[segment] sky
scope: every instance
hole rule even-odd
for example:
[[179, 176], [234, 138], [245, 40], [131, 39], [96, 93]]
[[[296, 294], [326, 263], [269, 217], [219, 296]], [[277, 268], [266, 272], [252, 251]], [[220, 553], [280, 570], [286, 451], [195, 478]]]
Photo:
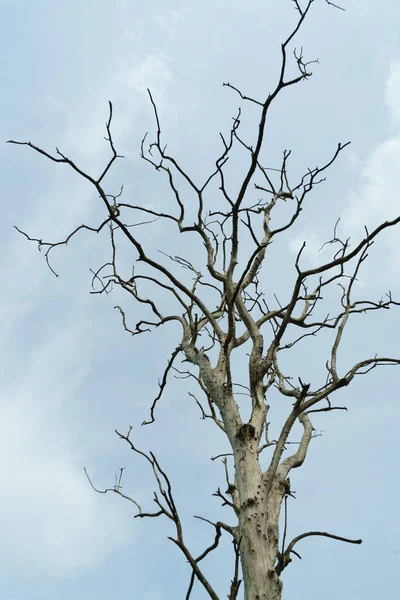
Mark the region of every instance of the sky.
[[[124, 332], [115, 305], [121, 303], [133, 323], [141, 311], [117, 290], [108, 296], [91, 295], [91, 270], [109, 260], [108, 237], [83, 233], [53, 253], [52, 265], [60, 277], [53, 276], [42, 255], [13, 226], [45, 240], [60, 240], [81, 223], [100, 224], [102, 215], [97, 195], [65, 165], [56, 165], [26, 148], [2, 144], [1, 151], [1, 305], [0, 500], [0, 596], [6, 600], [100, 600], [131, 597], [152, 600], [184, 599], [191, 569], [167, 537], [174, 531], [163, 519], [134, 519], [134, 505], [113, 494], [95, 494], [84, 475], [84, 466], [98, 489], [112, 487], [117, 470], [125, 466], [124, 491], [150, 511], [155, 483], [146, 464], [115, 436], [115, 428], [125, 433], [132, 424], [134, 440], [141, 449], [154, 452], [169, 475], [182, 516], [189, 547], [196, 555], [213, 542], [214, 529], [192, 515], [232, 522], [232, 517], [211, 494], [225, 482], [222, 464], [209, 458], [227, 450], [227, 442], [212, 423], [202, 420], [187, 391], [195, 391], [187, 381], [172, 380], [152, 426], [143, 426], [167, 359], [180, 340], [178, 330], [172, 326], [134, 339]], [[279, 70], [280, 44], [293, 27], [297, 15], [290, 0], [205, 0], [201, 3], [160, 1], [74, 0], [67, 2], [2, 0], [0, 128], [3, 140], [29, 140], [50, 152], [56, 147], [90, 173], [100, 173], [109, 156], [104, 138], [109, 99], [114, 104], [113, 137], [122, 156], [106, 181], [108, 193], [116, 194], [124, 183], [124, 200], [146, 206], [163, 207], [171, 201], [166, 180], [139, 157], [140, 141], [147, 130], [154, 135], [154, 120], [146, 89], [150, 88], [156, 101], [169, 150], [198, 181], [210, 173], [220, 150], [219, 132], [228, 130], [240, 104], [245, 135], [254, 133], [256, 111], [221, 83], [230, 82], [249, 95], [265, 98], [274, 87]], [[278, 244], [269, 280], [283, 295], [290, 287], [293, 261], [304, 240], [304, 266], [314, 266], [329, 255], [329, 248], [319, 251], [340, 216], [339, 233], [357, 241], [365, 230], [399, 214], [400, 114], [400, 5], [394, 0], [379, 3], [344, 0], [345, 13], [317, 0], [296, 42], [308, 59], [319, 58], [310, 80], [284, 92], [270, 113], [265, 160], [278, 165], [284, 149], [290, 149], [293, 178], [331, 157], [338, 143], [352, 140], [309, 201], [296, 225]], [[397, 392], [400, 371], [394, 367], [377, 369], [342, 390], [339, 401], [350, 410], [319, 415], [312, 423], [322, 435], [313, 440], [306, 463], [291, 476], [297, 499], [289, 499], [289, 536], [313, 529], [364, 540], [360, 547], [321, 538], [305, 539], [296, 547], [301, 555], [283, 572], [284, 598], [367, 600], [391, 595], [399, 587], [400, 521], [397, 508], [400, 474], [397, 434], [400, 417]], [[374, 354], [399, 357], [400, 319], [395, 309], [356, 317], [349, 325], [341, 358], [343, 368]], [[360, 297], [378, 299], [389, 290], [399, 299], [400, 250], [398, 230], [392, 230], [375, 243], [357, 284]], [[327, 341], [311, 339], [288, 362], [294, 377], [323, 378]], [[204, 569], [221, 598], [226, 597], [233, 571], [231, 543], [226, 539]], [[149, 251], [169, 251], [176, 241], [159, 222], [144, 226], [141, 233]], [[121, 264], [129, 269], [136, 257], [126, 248]], [[233, 186], [243, 166], [238, 158], [230, 173]], [[199, 584], [191, 596], [196, 600], [205, 596]], [[196, 256], [196, 247], [183, 247], [188, 256]], [[238, 377], [244, 376], [245, 367], [238, 365]]]

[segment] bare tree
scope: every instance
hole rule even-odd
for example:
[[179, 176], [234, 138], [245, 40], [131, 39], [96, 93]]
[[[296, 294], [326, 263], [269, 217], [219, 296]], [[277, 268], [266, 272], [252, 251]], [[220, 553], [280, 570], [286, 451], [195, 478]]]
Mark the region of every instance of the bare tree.
[[[304, 463], [311, 440], [316, 434], [312, 424], [312, 413], [345, 409], [334, 404], [333, 394], [359, 376], [381, 365], [400, 365], [400, 359], [382, 356], [361, 359], [343, 373], [337, 365], [343, 334], [351, 315], [390, 308], [397, 303], [388, 292], [384, 300], [357, 300], [353, 293], [360, 270], [377, 235], [400, 222], [400, 217], [380, 224], [354, 246], [339, 237], [336, 224], [330, 244], [333, 249], [330, 261], [308, 270], [301, 265], [304, 243], [297, 254], [291, 292], [284, 302], [269, 306], [261, 287], [268, 281], [265, 260], [274, 238], [290, 229], [300, 216], [308, 196], [325, 178], [325, 173], [350, 142], [339, 144], [322, 166], [311, 167], [295, 182], [289, 174], [290, 151], [284, 152], [278, 169], [264, 166], [263, 149], [270, 108], [283, 90], [309, 78], [312, 74], [301, 50], [293, 49], [294, 61], [290, 61], [289, 51], [315, 0], [292, 0], [298, 22], [281, 46], [281, 62], [276, 85], [265, 99], [252, 98], [230, 83], [223, 84], [238, 94], [243, 103], [254, 104], [259, 112], [258, 130], [251, 144], [240, 133], [241, 109], [234, 118], [228, 135], [220, 134], [222, 146], [212, 173], [199, 185], [176, 158], [168, 154], [155, 101], [149, 90], [156, 126], [155, 139], [147, 146], [147, 133], [141, 143], [141, 157], [166, 177], [176, 205], [172, 212], [164, 212], [122, 201], [122, 191], [113, 195], [105, 191], [104, 182], [118, 155], [112, 136], [113, 107], [110, 101], [106, 131], [111, 157], [99, 175], [88, 174], [57, 148], [53, 155], [30, 142], [9, 142], [27, 146], [54, 162], [65, 164], [93, 185], [106, 211], [100, 225], [80, 225], [59, 242], [47, 242], [17, 230], [43, 250], [49, 268], [56, 274], [49, 257], [55, 247], [66, 244], [83, 229], [97, 233], [108, 230], [111, 243], [111, 260], [93, 272], [93, 294], [106, 294], [119, 285], [146, 311], [133, 328], [123, 307], [117, 306], [124, 329], [135, 337], [173, 321], [181, 327], [181, 336], [167, 363], [145, 425], [153, 422], [170, 373], [195, 380], [203, 399], [191, 394], [205, 418], [211, 419], [230, 441], [231, 453], [223, 456], [227, 489], [214, 494], [230, 509], [232, 524], [200, 518], [215, 527], [215, 541], [198, 556], [192, 554], [185, 540], [170, 480], [154, 454], [139, 450], [131, 439], [132, 426], [126, 433], [115, 432], [130, 448], [148, 462], [156, 480], [155, 511], [144, 511], [134, 499], [121, 492], [123, 468], [110, 489], [98, 490], [87, 475], [92, 488], [101, 493], [112, 491], [134, 503], [138, 518], [166, 516], [172, 522], [176, 532], [169, 538], [182, 552], [193, 569], [185, 598], [189, 598], [196, 578], [212, 600], [219, 598], [200, 567], [203, 559], [216, 548], [223, 533], [232, 537], [235, 559], [228, 599], [234, 600], [243, 588], [245, 600], [278, 600], [282, 594], [281, 574], [297, 553], [297, 544], [307, 536], [322, 536], [358, 545], [361, 541], [322, 531], [308, 531], [287, 542], [286, 519], [281, 537], [278, 530], [281, 509], [291, 494], [290, 472]], [[334, 338], [326, 362], [325, 384], [315, 388], [301, 379], [294, 383], [283, 370], [281, 358], [303, 339], [329, 330]], [[199, 238], [205, 250], [197, 265], [185, 257], [163, 254], [164, 261], [149, 254], [135, 226], [159, 220], [174, 226], [179, 233]], [[278, 439], [270, 440], [268, 415], [273, 390], [292, 402]], [[227, 162], [236, 147], [247, 153], [243, 176], [237, 189], [227, 181]], [[118, 242], [123, 237], [137, 252], [137, 264], [128, 277], [118, 265]], [[319, 317], [323, 292], [338, 284], [340, 291], [340, 303], [335, 314]], [[238, 354], [248, 367], [248, 384], [240, 387], [233, 374], [232, 361]], [[284, 203], [291, 206], [291, 215], [283, 225], [273, 228], [270, 215]], [[237, 396], [244, 386], [251, 417], [244, 419]], [[303, 427], [300, 442], [289, 439], [297, 421]], [[196, 199], [195, 211], [183, 197], [182, 186]], [[167, 296], [177, 311], [165, 313]], [[266, 468], [261, 467], [261, 457], [271, 451]], [[288, 75], [288, 64], [294, 64], [297, 70], [294, 76]], [[256, 201], [251, 200], [254, 189], [263, 196]], [[179, 356], [190, 368], [176, 366]], [[334, 9], [344, 9], [326, 0]], [[231, 469], [228, 465], [228, 456], [234, 461]]]

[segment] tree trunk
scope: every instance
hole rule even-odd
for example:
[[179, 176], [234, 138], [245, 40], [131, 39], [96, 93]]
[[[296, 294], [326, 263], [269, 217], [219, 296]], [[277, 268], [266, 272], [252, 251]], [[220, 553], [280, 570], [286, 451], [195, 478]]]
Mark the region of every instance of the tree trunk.
[[285, 492], [285, 486], [276, 479], [268, 493], [266, 476], [261, 471], [258, 460], [257, 446], [250, 433], [244, 429], [252, 426], [243, 425], [244, 436], [238, 443], [235, 459], [236, 482], [240, 505], [238, 535], [244, 587], [244, 600], [280, 600], [282, 596], [282, 583], [274, 567], [277, 559], [279, 536], [279, 518], [280, 508]]

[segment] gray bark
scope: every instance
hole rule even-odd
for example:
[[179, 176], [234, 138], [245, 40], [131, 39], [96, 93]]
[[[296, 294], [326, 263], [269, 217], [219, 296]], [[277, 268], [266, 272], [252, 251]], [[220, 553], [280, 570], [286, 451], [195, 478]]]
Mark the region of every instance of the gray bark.
[[239, 524], [238, 529], [240, 544], [240, 553], [243, 576], [245, 600], [277, 600], [281, 598], [282, 592], [282, 583], [274, 568], [277, 558], [279, 535], [279, 516], [281, 503], [285, 492], [284, 486], [277, 483], [277, 478], [269, 492], [266, 477], [261, 471], [258, 461], [257, 452], [251, 440], [247, 440], [239, 446], [235, 457], [236, 477], [240, 502]]

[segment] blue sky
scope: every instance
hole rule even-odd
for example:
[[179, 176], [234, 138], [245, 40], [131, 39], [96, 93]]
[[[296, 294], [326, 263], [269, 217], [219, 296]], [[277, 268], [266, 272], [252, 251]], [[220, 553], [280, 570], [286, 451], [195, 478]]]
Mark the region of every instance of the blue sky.
[[[194, 391], [186, 382], [172, 381], [152, 426], [142, 428], [169, 352], [177, 345], [179, 332], [172, 327], [133, 339], [123, 332], [114, 304], [123, 305], [133, 322], [140, 311], [117, 291], [108, 297], [90, 295], [90, 270], [108, 260], [108, 239], [82, 235], [53, 254], [54, 278], [38, 250], [15, 232], [13, 224], [34, 236], [57, 240], [83, 222], [101, 222], [101, 209], [91, 189], [63, 165], [56, 165], [23, 148], [4, 144], [1, 150], [1, 335], [0, 472], [3, 476], [0, 497], [0, 595], [6, 600], [101, 600], [131, 596], [148, 600], [183, 598], [190, 573], [185, 562], [166, 536], [174, 533], [163, 520], [133, 520], [132, 506], [115, 495], [96, 495], [82, 472], [85, 465], [97, 487], [112, 486], [116, 470], [126, 466], [125, 489], [144, 507], [151, 509], [154, 482], [147, 468], [113, 433], [134, 424], [135, 442], [144, 450], [154, 450], [171, 479], [184, 520], [188, 542], [195, 555], [212, 542], [214, 530], [192, 519], [192, 514], [233, 522], [212, 494], [223, 481], [223, 467], [208, 457], [227, 450], [227, 443], [211, 423], [202, 421], [186, 392]], [[274, 86], [278, 70], [279, 45], [296, 19], [292, 3], [268, 0], [140, 3], [123, 0], [91, 0], [63, 2], [2, 0], [0, 129], [3, 139], [30, 140], [51, 152], [55, 145], [90, 172], [99, 173], [108, 156], [103, 134], [110, 99], [114, 106], [114, 140], [125, 160], [118, 163], [106, 183], [111, 194], [123, 184], [126, 201], [159, 207], [170, 201], [166, 181], [139, 158], [140, 141], [145, 131], [155, 129], [145, 88], [150, 87], [157, 102], [168, 147], [197, 178], [209, 174], [220, 146], [218, 131], [227, 131], [240, 99], [221, 84], [228, 81], [250, 95], [266, 95]], [[311, 197], [296, 228], [280, 241], [270, 281], [285, 293], [292, 263], [303, 240], [308, 240], [304, 260], [311, 266], [327, 255], [318, 251], [340, 215], [342, 236], [357, 239], [364, 229], [399, 214], [400, 116], [400, 5], [393, 0], [382, 3], [342, 0], [347, 12], [334, 10], [318, 0], [298, 40], [308, 58], [320, 57], [311, 80], [285, 92], [271, 112], [267, 145], [268, 161], [278, 163], [283, 149], [293, 149], [292, 169], [295, 175], [329, 157], [339, 141], [353, 141], [329, 173], [327, 182]], [[338, 398], [350, 411], [318, 416], [313, 425], [325, 433], [313, 441], [306, 464], [291, 477], [297, 497], [289, 506], [289, 537], [313, 528], [365, 540], [359, 547], [320, 538], [306, 539], [297, 547], [302, 557], [284, 572], [284, 597], [369, 599], [392, 594], [399, 584], [400, 524], [397, 508], [400, 469], [397, 435], [400, 412], [397, 395], [399, 370], [385, 368], [355, 380]], [[396, 310], [355, 318], [349, 327], [341, 359], [343, 367], [375, 354], [399, 356], [400, 320]], [[400, 249], [397, 229], [375, 244], [359, 282], [359, 297], [380, 298], [389, 288], [399, 298]], [[313, 341], [289, 359], [293, 376], [323, 378], [327, 340]], [[221, 597], [226, 597], [231, 576], [231, 544], [226, 541], [205, 568]], [[170, 249], [170, 234], [157, 223], [142, 232], [148, 249]], [[242, 122], [250, 137], [256, 114], [246, 105]], [[236, 162], [231, 174], [233, 183], [241, 164]], [[204, 598], [203, 590], [196, 588], [193, 599]], [[127, 251], [123, 264], [130, 265], [134, 259]]]

